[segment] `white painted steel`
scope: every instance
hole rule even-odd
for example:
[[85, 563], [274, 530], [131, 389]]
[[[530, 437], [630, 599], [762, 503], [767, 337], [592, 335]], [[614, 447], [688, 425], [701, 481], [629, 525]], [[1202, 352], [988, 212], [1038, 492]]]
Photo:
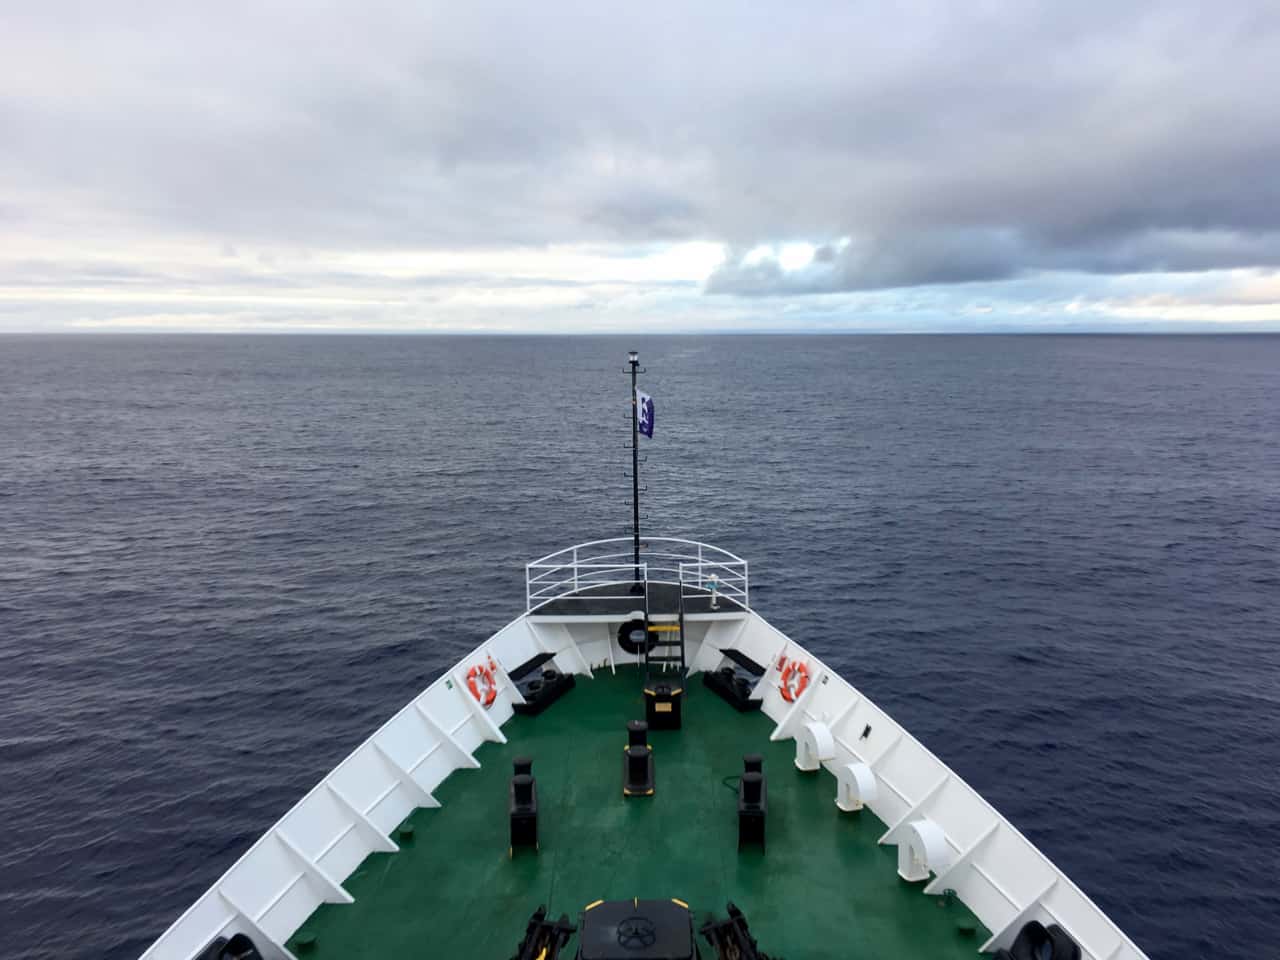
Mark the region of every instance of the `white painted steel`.
[[[547, 555], [526, 565], [526, 611], [531, 612], [553, 600], [588, 599], [574, 596], [583, 588], [594, 588], [591, 599], [623, 599], [635, 579], [634, 542], [631, 538], [613, 538], [579, 544]], [[692, 540], [650, 537], [641, 540], [641, 578], [650, 582], [678, 585], [689, 595], [698, 590], [708, 590], [713, 575], [716, 595], [735, 601], [743, 607], [749, 607], [749, 577], [747, 561], [721, 548]], [[598, 588], [619, 588], [603, 595]]]
[[870, 767], [862, 763], [849, 763], [836, 767], [834, 773], [838, 783], [837, 791], [836, 806], [843, 811], [850, 812], [861, 810], [865, 803], [874, 801], [877, 791], [875, 776]]
[[[526, 614], [508, 624], [418, 695], [332, 771], [257, 842], [143, 954], [144, 960], [191, 960], [214, 936], [245, 932], [272, 958], [288, 958], [283, 945], [322, 902], [342, 902], [348, 894], [339, 885], [371, 851], [398, 851], [391, 835], [414, 807], [435, 803], [432, 791], [454, 770], [479, 766], [472, 753], [483, 741], [505, 741], [501, 731], [519, 694], [505, 672], [539, 654], [551, 653], [560, 671], [590, 675], [593, 669], [638, 662], [616, 644], [616, 630], [623, 617], [551, 621]], [[951, 889], [994, 934], [982, 950], [1007, 946], [1028, 918], [1060, 924], [1080, 945], [1086, 960], [1144, 960], [1145, 954], [1039, 850], [959, 777], [857, 689], [754, 612], [740, 612], [735, 616], [685, 620], [692, 671], [713, 670], [725, 663], [724, 650], [736, 650], [769, 668], [754, 691], [776, 726], [771, 740], [809, 736], [846, 807], [865, 803], [890, 828], [880, 842], [914, 842], [934, 877], [922, 891], [934, 895]], [[493, 658], [500, 681], [494, 706], [484, 711], [464, 688], [466, 671]], [[783, 700], [779, 686], [779, 656], [807, 664], [810, 683], [794, 704]], [[587, 543], [542, 559], [557, 566], [562, 555], [594, 563], [592, 547], [630, 540]], [[652, 541], [686, 545], [699, 563], [698, 552], [717, 550], [692, 541]]]
[[933, 873], [945, 872], [953, 857], [953, 853], [947, 841], [945, 832], [930, 819], [919, 819], [905, 825], [899, 842], [898, 875], [908, 881], [927, 881]]
[[824, 723], [811, 722], [802, 725], [795, 738], [796, 754], [794, 764], [797, 769], [804, 772], [816, 772], [822, 764], [835, 758], [834, 742], [829, 729]]
[[[848, 764], [865, 764], [876, 779], [874, 796], [861, 796], [864, 803], [885, 823], [896, 827], [931, 820], [942, 832], [952, 857], [924, 891], [934, 895], [950, 888], [995, 935], [981, 947], [987, 951], [1009, 945], [1023, 923], [1032, 918], [1062, 926], [1081, 947], [1085, 960], [1141, 960], [1147, 956], [1055, 865], [973, 789], [853, 685], [753, 612], [735, 640], [734, 648], [769, 668], [753, 694], [763, 700], [763, 712], [778, 723], [773, 739], [795, 737], [806, 723], [819, 722], [828, 725], [835, 743], [835, 758], [822, 765], [837, 778], [848, 775]], [[807, 663], [811, 683], [794, 705], [785, 701], [780, 692], [778, 660], [782, 656]], [[699, 651], [696, 661], [709, 670], [721, 665]]]
[[[145, 960], [191, 960], [212, 938], [244, 931], [270, 958], [289, 958], [283, 945], [322, 902], [342, 902], [347, 895], [340, 885], [370, 852], [399, 850], [390, 835], [414, 808], [435, 803], [432, 791], [454, 770], [478, 766], [472, 754], [482, 741], [504, 739], [500, 728], [513, 714], [512, 703], [519, 695], [504, 672], [542, 652], [554, 653], [561, 669], [581, 673], [586, 664], [567, 631], [534, 633], [534, 626], [522, 616], [503, 628], [407, 704], [298, 802], [142, 955]], [[494, 704], [486, 711], [466, 692], [465, 675], [470, 666], [488, 662], [492, 656], [502, 678]]]

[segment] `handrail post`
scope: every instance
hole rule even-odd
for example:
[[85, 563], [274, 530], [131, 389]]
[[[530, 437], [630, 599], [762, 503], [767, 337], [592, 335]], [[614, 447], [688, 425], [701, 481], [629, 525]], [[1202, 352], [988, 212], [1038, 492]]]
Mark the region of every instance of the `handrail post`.
[[530, 575], [531, 565], [526, 563], [526, 613], [531, 609], [531, 586]]
[[573, 549], [573, 575], [574, 591], [577, 592], [579, 588], [578, 552], [578, 548], [576, 545]]

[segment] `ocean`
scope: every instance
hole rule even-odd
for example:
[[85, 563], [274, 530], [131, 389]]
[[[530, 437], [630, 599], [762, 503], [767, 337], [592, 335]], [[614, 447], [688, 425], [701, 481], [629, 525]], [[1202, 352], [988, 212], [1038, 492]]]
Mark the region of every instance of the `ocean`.
[[627, 349], [639, 349], [657, 423], [642, 470], [646, 532], [712, 541], [750, 560], [753, 606], [863, 689], [992, 802], [1155, 958], [1274, 955], [1280, 896], [1266, 874], [1280, 835], [1280, 336], [443, 337], [0, 336], [0, 848], [0, 924], [9, 957], [134, 958], [294, 802], [380, 723], [460, 656], [523, 610], [523, 563], [567, 544], [629, 533]]

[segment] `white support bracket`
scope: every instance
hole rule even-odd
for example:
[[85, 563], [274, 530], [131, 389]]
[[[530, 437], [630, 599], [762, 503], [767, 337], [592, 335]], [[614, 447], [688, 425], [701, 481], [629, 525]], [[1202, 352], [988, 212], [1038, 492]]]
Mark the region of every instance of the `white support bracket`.
[[291, 840], [277, 828], [272, 833], [313, 884], [325, 891], [323, 901], [329, 903], [352, 903], [355, 899], [312, 859], [308, 856]]
[[612, 640], [612, 632], [609, 628], [609, 624], [601, 624], [601, 629], [604, 635], [604, 645], [607, 652], [607, 663], [613, 676], [617, 673]]
[[930, 872], [935, 874], [943, 872], [950, 864], [952, 852], [944, 831], [937, 823], [927, 818], [920, 818], [910, 822], [895, 839], [898, 849], [898, 876], [909, 882], [928, 881]]
[[823, 673], [811, 681], [791, 706], [770, 735], [770, 741], [780, 741], [791, 736], [791, 729], [797, 720], [803, 716], [803, 712], [808, 703], [814, 696], [818, 688], [826, 679], [827, 675]]
[[579, 672], [584, 674], [589, 678], [593, 678], [593, 673], [589, 663], [581, 651], [573, 637], [572, 632], [569, 628], [561, 624], [554, 624], [567, 640], [567, 645], [560, 650], [556, 650], [553, 645], [544, 640], [541, 630], [542, 624], [529, 622], [528, 625], [533, 634], [536, 644], [546, 653], [558, 654], [562, 652], [570, 652], [580, 668], [575, 673]]
[[888, 828], [878, 841], [879, 845], [892, 842], [891, 837], [905, 824], [917, 815], [921, 810], [950, 780], [951, 774], [947, 773], [937, 782], [896, 821], [893, 825]]
[[479, 768], [480, 764], [445, 727], [431, 716], [420, 701], [414, 701], [414, 706], [419, 716], [430, 731], [436, 735], [444, 745], [448, 746], [459, 757], [462, 767], [474, 769]]
[[689, 673], [692, 674], [705, 672], [715, 668], [723, 655], [722, 650], [711, 644], [708, 639], [704, 638], [689, 666]]
[[868, 766], [873, 770], [895, 750], [902, 741], [903, 737], [900, 731], [891, 743], [878, 755], [873, 759], [868, 762]]
[[441, 806], [440, 802], [413, 777], [411, 772], [396, 761], [382, 745], [374, 740], [371, 742], [374, 750], [388, 768], [416, 801], [416, 806], [427, 808], [437, 808]]
[[454, 688], [466, 704], [468, 709], [479, 722], [484, 732], [484, 740], [505, 745], [507, 739], [486, 709], [471, 696], [467, 689], [465, 682], [460, 681], [456, 673], [451, 673], [450, 678], [453, 682]]
[[1005, 935], [1025, 922], [1029, 915], [1054, 888], [1058, 882], [1058, 878], [1054, 877], [1043, 889], [1039, 894], [1032, 899], [998, 930], [994, 931], [991, 937], [979, 948], [979, 952], [985, 953], [991, 951]]
[[794, 764], [797, 769], [803, 772], [815, 772], [821, 768], [822, 764], [834, 760], [836, 756], [834, 742], [829, 729], [825, 724], [817, 721], [811, 721], [800, 725], [794, 739], [796, 753]]
[[325, 781], [325, 786], [338, 804], [353, 818], [356, 828], [365, 838], [373, 850], [385, 852], [398, 852], [399, 847], [386, 835], [330, 781]]
[[837, 781], [837, 789], [836, 806], [844, 812], [852, 812], [860, 810], [865, 806], [873, 804], [878, 797], [877, 781], [875, 775], [866, 764], [859, 761], [837, 766], [833, 772]]
[[771, 676], [776, 669], [780, 677], [782, 670], [780, 664], [791, 647], [791, 641], [785, 638], [782, 646], [773, 651], [765, 663], [765, 670], [751, 692], [750, 699], [764, 699], [770, 685], [777, 689], [778, 683], [771, 683]]
[[721, 649], [732, 649], [737, 650], [741, 639], [745, 632], [750, 622], [750, 618], [744, 617], [738, 624], [737, 628], [734, 633], [727, 646]]
[[838, 735], [838, 726], [848, 718], [856, 708], [862, 699], [861, 695], [855, 692], [850, 701], [838, 710], [835, 714], [825, 721], [834, 736]]
[[265, 953], [274, 953], [279, 960], [296, 960], [295, 956], [281, 943], [267, 933], [258, 923], [256, 919], [238, 905], [220, 886], [216, 890], [218, 896], [227, 908], [231, 911], [242, 926], [247, 927], [256, 946]]
[[972, 843], [954, 859], [950, 866], [936, 876], [925, 888], [924, 893], [929, 894], [941, 894], [946, 888], [945, 884], [952, 874], [968, 864], [970, 860], [980, 849], [986, 841], [995, 835], [1002, 825], [1001, 821], [997, 821], [989, 827]]
[[717, 646], [710, 641], [722, 622], [713, 622], [709, 628], [689, 668], [690, 673], [704, 672], [715, 668], [726, 650], [736, 649], [738, 642], [745, 630], [749, 621], [745, 618], [737, 624], [732, 636], [724, 646]]
[[494, 666], [497, 678], [500, 682], [499, 689], [505, 688], [509, 692], [512, 703], [524, 704], [527, 702], [517, 686], [512, 680], [498, 658], [493, 657], [491, 652], [486, 653]]

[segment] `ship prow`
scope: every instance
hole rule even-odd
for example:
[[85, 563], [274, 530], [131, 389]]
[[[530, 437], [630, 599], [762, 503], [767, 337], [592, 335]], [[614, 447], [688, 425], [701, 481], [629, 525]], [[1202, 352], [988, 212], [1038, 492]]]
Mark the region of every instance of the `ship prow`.
[[443, 956], [475, 958], [749, 957], [887, 957], [945, 960], [1006, 951], [1008, 957], [1132, 960], [1146, 956], [1075, 884], [975, 791], [856, 687], [751, 609], [747, 561], [694, 539], [638, 538], [577, 544], [527, 564], [525, 610], [446, 671], [347, 757], [260, 839], [143, 956], [149, 960], [250, 957], [236, 946], [269, 958]]

